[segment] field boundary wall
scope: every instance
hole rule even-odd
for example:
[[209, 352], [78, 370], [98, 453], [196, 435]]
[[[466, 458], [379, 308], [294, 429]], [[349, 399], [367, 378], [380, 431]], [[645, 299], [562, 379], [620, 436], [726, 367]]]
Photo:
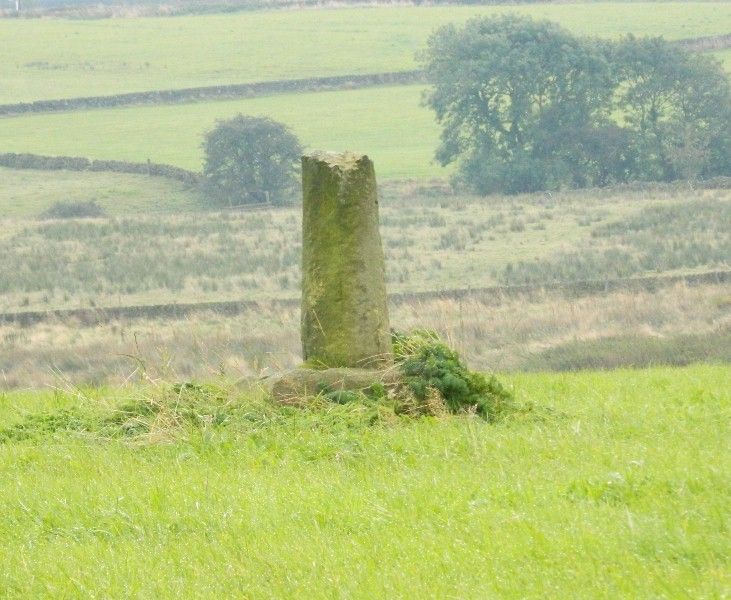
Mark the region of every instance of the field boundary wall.
[[112, 160], [99, 160], [82, 157], [58, 156], [49, 156], [24, 153], [6, 153], [0, 155], [0, 166], [17, 169], [87, 171], [138, 174], [161, 177], [176, 180], [193, 186], [200, 182], [201, 174], [171, 165], [149, 162], [136, 162]]
[[232, 99], [241, 99], [273, 95], [308, 92], [344, 90], [393, 85], [407, 85], [425, 82], [425, 76], [420, 70], [358, 75], [349, 75], [259, 82], [127, 93], [105, 96], [95, 96], [48, 100], [0, 105], [0, 116], [15, 116], [27, 114], [76, 111], [136, 105], [164, 105], [203, 102]]
[[20, 15], [12, 7], [0, 8], [0, 18], [28, 18], [57, 17], [83, 19], [121, 18], [128, 17], [171, 17], [185, 15], [199, 15], [250, 12], [268, 10], [279, 10], [380, 7], [410, 7], [422, 5], [432, 6], [530, 4], [557, 3], [565, 0], [370, 0], [211, 0], [199, 1], [185, 0], [156, 2], [147, 0], [120, 1], [76, 0], [46, 0], [45, 6], [24, 7]]
[[694, 38], [682, 39], [675, 42], [679, 47], [692, 52], [709, 52], [731, 48], [731, 33]]
[[[690, 286], [731, 282], [731, 269], [697, 274], [549, 283], [536, 285], [502, 286], [452, 289], [438, 291], [408, 292], [389, 294], [389, 300], [392, 305], [439, 299], [452, 300], [498, 298], [502, 296], [518, 296], [553, 291], [563, 292], [568, 297], [582, 296], [621, 290], [649, 291], [681, 283]], [[83, 325], [93, 325], [119, 320], [152, 319], [184, 319], [196, 313], [214, 312], [222, 316], [233, 316], [265, 307], [295, 308], [300, 306], [300, 298], [212, 302], [178, 303], [39, 311], [32, 311], [0, 313], [0, 325], [17, 325], [24, 327], [52, 320], [73, 321]]]

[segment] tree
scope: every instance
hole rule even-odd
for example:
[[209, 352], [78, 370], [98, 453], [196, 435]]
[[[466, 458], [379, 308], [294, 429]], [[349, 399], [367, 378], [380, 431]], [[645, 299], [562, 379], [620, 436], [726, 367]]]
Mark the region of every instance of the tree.
[[424, 98], [443, 128], [436, 158], [442, 165], [457, 163], [456, 180], [479, 193], [502, 192], [514, 193], [566, 187], [600, 186], [632, 180], [670, 181], [674, 179], [731, 175], [731, 94], [727, 75], [716, 60], [691, 53], [661, 38], [639, 39], [630, 36], [617, 42], [578, 39], [557, 25], [514, 16], [475, 18], [459, 28], [451, 24], [434, 32], [420, 58], [433, 87]]
[[661, 38], [637, 38], [630, 35], [619, 42], [612, 51], [612, 61], [617, 72], [617, 109], [622, 116], [626, 129], [631, 132], [636, 154], [639, 158], [635, 175], [641, 179], [670, 181], [674, 179], [731, 174], [731, 96], [728, 79], [720, 63], [703, 55], [693, 54]]
[[458, 162], [458, 178], [476, 191], [484, 193], [494, 191], [523, 192], [586, 182], [586, 172], [577, 170], [577, 165], [589, 163], [581, 145], [574, 142], [587, 131], [607, 124], [609, 99], [613, 88], [610, 69], [601, 48], [576, 38], [556, 24], [513, 16], [474, 18], [460, 28], [450, 25], [441, 28], [431, 35], [421, 61], [434, 88], [426, 96], [426, 104], [434, 109], [443, 130], [436, 158], [442, 165]]
[[230, 206], [260, 202], [281, 202], [296, 185], [297, 162], [302, 153], [301, 145], [295, 135], [284, 125], [267, 118], [238, 115], [230, 119], [218, 121], [216, 127], [205, 136], [203, 147], [205, 156], [203, 172], [208, 192], [222, 203]]

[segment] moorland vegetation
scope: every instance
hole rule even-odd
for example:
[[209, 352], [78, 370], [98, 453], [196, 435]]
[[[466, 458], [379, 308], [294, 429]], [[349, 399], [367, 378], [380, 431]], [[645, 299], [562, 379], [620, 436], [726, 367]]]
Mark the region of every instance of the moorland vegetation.
[[[410, 194], [401, 186], [382, 189], [381, 220], [390, 292], [405, 292], [503, 285], [534, 285], [724, 270], [731, 252], [728, 190], [692, 190], [685, 184], [669, 187], [582, 191], [492, 198], [489, 203], [478, 197], [433, 195], [427, 190]], [[0, 250], [7, 259], [0, 264], [0, 311], [35, 310], [213, 300], [297, 298], [300, 290], [301, 214], [297, 206], [264, 211], [191, 212], [165, 215], [159, 203], [155, 214], [144, 216], [115, 213], [113, 203], [99, 202], [110, 217], [101, 219], [39, 219], [54, 201], [47, 195], [45, 207], [25, 214], [31, 219], [7, 220], [0, 236]], [[88, 189], [72, 200], [92, 201], [95, 190]], [[174, 200], [167, 210], [178, 212]]]
[[[400, 295], [392, 306], [392, 325], [405, 332], [421, 326], [437, 329], [475, 367], [505, 370], [596, 368], [621, 365], [684, 364], [699, 360], [728, 360], [728, 292], [722, 276], [728, 268], [727, 190], [693, 189], [684, 184], [491, 198], [489, 205], [477, 197], [445, 195], [441, 188], [386, 186], [382, 189], [381, 214], [389, 290]], [[81, 308], [90, 319], [48, 315], [34, 326], [9, 321], [0, 327], [0, 386], [13, 387], [23, 382], [52, 383], [59, 377], [98, 383], [124, 381], [138, 364], [129, 356], [141, 357], [150, 369], [169, 369], [168, 377], [196, 378], [220, 372], [244, 376], [296, 366], [300, 355], [298, 329], [300, 218], [298, 208], [212, 212], [192, 202], [181, 207], [175, 181], [148, 198], [154, 214], [129, 216], [140, 208], [135, 175], [122, 202], [98, 194], [102, 173], [92, 173], [86, 184], [65, 181], [19, 198], [26, 210], [5, 221], [0, 246], [7, 259], [2, 265], [1, 313]], [[97, 200], [108, 216], [100, 219], [44, 219], [42, 214], [56, 199]], [[203, 305], [189, 316], [168, 314], [165, 305], [245, 300], [251, 305], [233, 315], [227, 308]], [[103, 308], [164, 305], [141, 316], [105, 318]], [[27, 171], [0, 181], [0, 191], [15, 194], [28, 186]], [[666, 283], [666, 276], [720, 273], [693, 285]], [[646, 283], [633, 287], [626, 278], [642, 277]], [[506, 285], [530, 286], [521, 292], [501, 288]], [[462, 296], [447, 293], [457, 287], [466, 291]]]

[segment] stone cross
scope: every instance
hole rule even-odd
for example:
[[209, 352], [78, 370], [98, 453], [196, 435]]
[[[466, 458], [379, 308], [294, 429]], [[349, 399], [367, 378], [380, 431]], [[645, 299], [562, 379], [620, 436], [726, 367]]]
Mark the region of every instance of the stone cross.
[[377, 189], [373, 162], [366, 156], [350, 152], [340, 153], [319, 152], [302, 157], [303, 207], [302, 330], [303, 353], [306, 365], [318, 368], [338, 367], [377, 368], [388, 366], [392, 361], [385, 277], [385, 263], [379, 228]]

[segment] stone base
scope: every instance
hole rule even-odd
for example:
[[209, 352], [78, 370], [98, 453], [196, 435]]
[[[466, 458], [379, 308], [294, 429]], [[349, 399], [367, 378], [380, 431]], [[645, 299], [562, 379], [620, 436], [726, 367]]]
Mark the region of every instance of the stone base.
[[321, 370], [302, 368], [287, 372], [274, 381], [271, 390], [272, 397], [275, 402], [290, 405], [300, 405], [321, 392], [323, 387], [333, 391], [365, 391], [375, 384], [380, 384], [387, 388], [397, 386], [400, 380], [398, 369], [374, 370], [350, 368], [334, 368]]

